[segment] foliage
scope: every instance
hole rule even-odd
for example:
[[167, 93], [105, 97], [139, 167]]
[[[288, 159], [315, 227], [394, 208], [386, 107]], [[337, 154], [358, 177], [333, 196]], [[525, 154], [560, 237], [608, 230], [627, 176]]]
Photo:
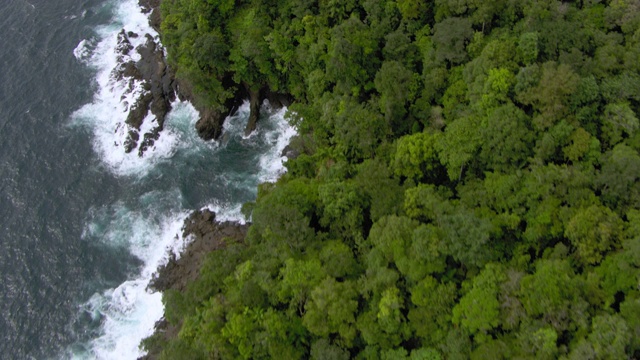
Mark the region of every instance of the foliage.
[[189, 81], [202, 101], [218, 107], [240, 87], [268, 88], [293, 95], [291, 119], [301, 134], [291, 145], [302, 155], [287, 162], [289, 172], [276, 183], [260, 185], [256, 203], [246, 207], [253, 219], [246, 241], [211, 253], [198, 278], [183, 292], [169, 291], [164, 294], [167, 320], [181, 329], [178, 337], [164, 344], [157, 336], [144, 343], [165, 358], [460, 359], [508, 358], [531, 359], [639, 358], [640, 354], [640, 123], [639, 8], [634, 1], [555, 1], [403, 0], [295, 1], [162, 0], [162, 37], [178, 77]]

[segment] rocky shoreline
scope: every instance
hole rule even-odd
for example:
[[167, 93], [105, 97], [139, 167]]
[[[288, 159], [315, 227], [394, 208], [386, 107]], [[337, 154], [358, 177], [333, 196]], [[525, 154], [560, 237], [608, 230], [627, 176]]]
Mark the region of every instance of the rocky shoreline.
[[183, 291], [189, 283], [196, 279], [199, 274], [199, 269], [206, 254], [224, 247], [229, 241], [243, 242], [249, 225], [229, 221], [221, 222], [217, 221], [215, 213], [206, 208], [191, 213], [185, 220], [182, 229], [184, 239], [190, 239], [189, 243], [178, 259], [174, 256], [164, 265], [160, 267], [148, 287], [151, 291], [165, 291], [169, 289]]
[[[202, 266], [207, 254], [222, 248], [231, 242], [243, 242], [247, 233], [249, 225], [226, 221], [222, 222], [217, 221], [215, 213], [205, 208], [191, 213], [185, 220], [182, 230], [184, 239], [191, 239], [179, 258], [172, 256], [167, 263], [159, 268], [146, 289], [153, 292], [163, 292], [169, 290], [184, 291], [189, 283], [194, 281], [199, 275]], [[177, 336], [179, 328], [170, 324], [163, 318], [155, 324], [154, 337], [160, 336], [166, 340]], [[151, 351], [140, 359], [146, 360], [157, 359], [160, 354]]]
[[[177, 86], [174, 75], [166, 63], [162, 49], [150, 34], [145, 34], [146, 40], [144, 44], [139, 46], [134, 50], [140, 54], [140, 60], [134, 61], [131, 57], [131, 53], [134, 49], [130, 39], [139, 37], [141, 35], [131, 32], [127, 32], [123, 29], [118, 35], [116, 49], [118, 60], [118, 66], [113, 70], [112, 75], [117, 81], [126, 82], [127, 92], [135, 98], [133, 104], [125, 103], [129, 111], [125, 123], [130, 127], [124, 144], [125, 152], [129, 153], [138, 148], [138, 155], [143, 156], [144, 152], [154, 144], [163, 129], [166, 116], [171, 109], [171, 104], [175, 99], [177, 91]], [[149, 132], [143, 132], [141, 140], [142, 125], [150, 112], [155, 118], [156, 122]]]
[[[229, 115], [233, 115], [247, 98], [250, 103], [250, 116], [245, 131], [246, 136], [256, 129], [262, 103], [268, 99], [272, 108], [276, 109], [290, 105], [293, 99], [290, 95], [272, 92], [266, 85], [257, 90], [247, 84], [235, 85], [230, 79], [223, 79], [223, 83], [228, 82], [228, 88], [236, 87], [235, 95], [224, 103], [224, 112], [197, 102], [191, 86], [186, 80], [177, 79], [175, 71], [168, 65], [162, 45], [149, 34], [137, 34], [123, 29], [118, 35], [116, 50], [118, 63], [111, 76], [118, 81], [126, 84], [126, 93], [121, 97], [128, 114], [125, 122], [128, 127], [124, 147], [126, 154], [138, 149], [138, 156], [143, 156], [146, 150], [152, 147], [163, 129], [166, 116], [171, 109], [171, 104], [177, 98], [189, 101], [193, 104], [200, 116], [195, 126], [198, 135], [205, 140], [217, 140], [222, 134], [224, 121]], [[143, 13], [148, 15], [150, 26], [160, 32], [161, 17], [159, 8], [161, 0], [138, 0]], [[147, 40], [134, 49], [131, 39], [144, 36]], [[156, 122], [152, 124], [143, 124], [148, 118], [151, 114]], [[139, 54], [139, 60], [135, 61], [132, 56], [133, 50]]]
[[[135, 49], [140, 55], [140, 60], [136, 61], [130, 60], [129, 53], [134, 50], [130, 40], [141, 35], [123, 30], [118, 35], [117, 50], [120, 64], [114, 71], [113, 76], [117, 79], [127, 81], [132, 92], [136, 82], [141, 83], [145, 91], [140, 93], [133, 104], [128, 105], [129, 113], [126, 122], [130, 129], [125, 145], [125, 151], [130, 152], [137, 148], [139, 157], [157, 140], [163, 128], [166, 116], [171, 109], [171, 103], [177, 98], [191, 102], [201, 116], [196, 123], [195, 129], [200, 137], [205, 140], [218, 139], [222, 134], [224, 120], [228, 115], [233, 115], [247, 98], [250, 103], [250, 116], [244, 133], [248, 135], [256, 129], [262, 103], [267, 99], [272, 109], [278, 109], [291, 104], [293, 100], [292, 96], [271, 91], [266, 85], [256, 91], [247, 84], [234, 85], [238, 89], [233, 97], [224, 104], [226, 110], [222, 112], [204, 106], [195, 100], [191, 85], [187, 82], [177, 79], [175, 72], [168, 64], [162, 47], [150, 34], [145, 34], [146, 43]], [[182, 229], [184, 238], [189, 243], [178, 258], [172, 256], [167, 263], [159, 268], [148, 286], [147, 291], [156, 292], [164, 292], [168, 290], [183, 291], [198, 277], [207, 254], [222, 248], [231, 242], [243, 242], [250, 225], [233, 222], [220, 222], [216, 220], [216, 214], [208, 209], [193, 211], [185, 220]], [[144, 13], [148, 15], [151, 27], [159, 32], [161, 21], [159, 8], [161, 0], [139, 0], [139, 5]], [[170, 324], [163, 318], [155, 324], [153, 337], [158, 337], [167, 340], [178, 335], [179, 327]], [[156, 127], [139, 137], [144, 122], [151, 113], [157, 120]], [[161, 355], [152, 349], [140, 359], [147, 360], [156, 359]], [[287, 145], [282, 154], [291, 158], [297, 156], [297, 152]]]

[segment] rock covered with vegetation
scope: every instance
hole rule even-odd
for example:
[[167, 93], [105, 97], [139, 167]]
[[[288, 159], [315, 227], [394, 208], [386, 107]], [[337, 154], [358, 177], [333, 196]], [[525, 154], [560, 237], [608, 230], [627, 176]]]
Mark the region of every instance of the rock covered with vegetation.
[[262, 184], [252, 211], [252, 224], [244, 241], [210, 253], [197, 279], [181, 290], [164, 293], [166, 320], [181, 329], [171, 341], [151, 337], [144, 344], [163, 358], [394, 359], [619, 359], [640, 357], [640, 40], [640, 2], [631, 0], [561, 2], [557, 1], [471, 0], [321, 1], [162, 0], [162, 39], [179, 76], [191, 82], [200, 101], [221, 108], [239, 87], [292, 94], [291, 118], [301, 134], [291, 146], [301, 154], [287, 163], [288, 173], [275, 184]]

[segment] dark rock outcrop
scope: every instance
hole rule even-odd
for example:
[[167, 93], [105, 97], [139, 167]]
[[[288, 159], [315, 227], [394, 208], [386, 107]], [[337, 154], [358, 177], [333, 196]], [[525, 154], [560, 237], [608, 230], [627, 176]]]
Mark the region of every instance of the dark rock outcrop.
[[290, 94], [280, 93], [271, 91], [268, 87], [263, 90], [264, 99], [268, 100], [272, 108], [277, 109], [290, 106], [293, 103], [294, 99]]
[[[250, 90], [247, 84], [238, 85], [233, 82], [231, 74], [227, 74], [222, 78], [222, 83], [225, 89], [236, 89], [233, 97], [227, 100], [221, 109], [216, 109], [202, 105], [195, 98], [192, 87], [187, 81], [180, 81], [170, 77], [174, 82], [178, 97], [182, 100], [189, 100], [200, 113], [200, 117], [196, 123], [196, 130], [201, 138], [205, 140], [215, 140], [221, 137], [225, 119], [236, 112], [245, 99], [249, 98], [251, 111], [249, 117], [249, 121], [244, 131], [247, 136], [256, 129], [260, 114], [260, 108], [264, 100], [268, 100], [272, 108], [277, 109], [291, 104], [293, 98], [289, 95], [272, 92], [267, 86], [257, 90]], [[156, 31], [160, 32], [160, 25], [162, 21], [160, 11], [160, 0], [137, 0], [142, 12], [149, 15], [149, 23]], [[150, 105], [159, 107], [163, 106], [161, 102], [147, 97], [139, 101], [142, 108]], [[135, 124], [140, 121], [140, 116], [137, 112], [128, 123]], [[136, 146], [137, 142], [131, 138], [126, 148], [129, 153], [129, 146]], [[145, 140], [148, 136], [151, 145], [157, 137], [145, 134]], [[143, 59], [147, 58], [143, 54]]]
[[256, 129], [258, 120], [260, 115], [261, 96], [262, 90], [253, 90], [249, 89], [250, 109], [250, 114], [247, 125], [245, 128], [245, 136], [249, 135]]
[[185, 289], [186, 284], [196, 279], [199, 274], [200, 268], [204, 259], [207, 254], [223, 247], [230, 241], [235, 242], [242, 242], [245, 238], [248, 226], [234, 222], [216, 222], [216, 214], [207, 209], [198, 211], [194, 211], [185, 221], [183, 227], [183, 237], [193, 236], [193, 238], [181, 255], [179, 259], [171, 258], [167, 264], [159, 268], [157, 273], [149, 284], [150, 289], [156, 291], [164, 291], [170, 289], [181, 291]]
[[205, 140], [218, 139], [222, 133], [223, 123], [224, 123], [225, 115], [217, 111], [211, 109], [203, 108], [198, 109], [200, 114], [200, 117], [196, 123], [195, 127], [199, 137]]
[[269, 87], [264, 87], [258, 91], [247, 88], [247, 92], [249, 93], [250, 105], [250, 113], [249, 120], [245, 129], [245, 135], [248, 136], [257, 128], [257, 123], [260, 117], [260, 108], [265, 99], [268, 101], [273, 109], [279, 109], [285, 106], [288, 106], [292, 103], [293, 99], [290, 95], [279, 93], [271, 91]]
[[300, 156], [301, 152], [290, 144], [288, 144], [283, 150], [281, 153], [281, 156], [291, 160], [296, 158]]
[[[116, 50], [119, 63], [113, 74], [114, 78], [120, 81], [126, 81], [130, 92], [134, 91], [136, 84], [140, 83], [144, 91], [139, 94], [133, 104], [128, 104], [128, 115], [125, 122], [131, 127], [124, 144], [126, 153], [138, 148], [138, 156], [143, 156], [144, 152], [154, 144], [163, 128], [166, 115], [171, 109], [171, 102], [175, 100], [177, 87], [173, 73], [168, 66], [165, 59], [163, 50], [151, 35], [145, 34], [146, 42], [135, 49], [140, 55], [140, 60], [135, 62], [128, 56], [133, 49], [130, 39], [139, 35], [130, 32], [128, 33], [123, 29], [118, 35]], [[144, 120], [151, 111], [157, 122], [156, 126], [150, 131], [142, 135], [142, 144], [138, 147], [140, 136], [139, 131]]]
[[[160, 267], [148, 287], [151, 291], [165, 291], [170, 289], [178, 291], [184, 291], [187, 284], [197, 278], [206, 255], [212, 251], [222, 248], [230, 242], [243, 242], [249, 226], [231, 222], [217, 222], [215, 213], [205, 209], [198, 211], [194, 211], [185, 221], [183, 227], [183, 237], [193, 236], [193, 240], [182, 253], [179, 259], [171, 258], [167, 264]], [[179, 327], [172, 325], [163, 318], [155, 324], [154, 336], [158, 336], [166, 340], [177, 337]], [[159, 349], [151, 349], [149, 353], [139, 359], [151, 360], [159, 358]]]
[[139, 0], [139, 4], [144, 14], [149, 14], [149, 23], [156, 31], [160, 32], [161, 18], [160, 10], [159, 8], [161, 0]]

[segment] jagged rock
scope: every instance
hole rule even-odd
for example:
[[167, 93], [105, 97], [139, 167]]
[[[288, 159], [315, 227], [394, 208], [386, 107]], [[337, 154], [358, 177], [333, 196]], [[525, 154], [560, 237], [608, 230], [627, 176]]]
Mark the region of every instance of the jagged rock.
[[139, 0], [139, 5], [141, 9], [144, 14], [149, 14], [149, 23], [156, 31], [160, 31], [161, 20], [161, 16], [159, 8], [160, 4], [160, 0]]
[[[250, 100], [250, 116], [245, 131], [246, 136], [256, 129], [260, 114], [260, 106], [266, 98], [275, 109], [291, 105], [292, 96], [273, 92], [267, 87], [257, 90], [252, 90], [246, 83], [241, 86], [236, 86], [232, 79], [232, 74], [226, 74], [221, 81], [226, 89], [236, 88], [234, 96], [226, 101], [222, 110], [213, 108], [194, 100], [193, 90], [189, 83], [184, 81], [179, 82], [175, 80], [173, 72], [167, 66], [162, 49], [159, 49], [152, 37], [146, 33], [147, 40], [144, 46], [140, 46], [137, 50], [141, 55], [141, 60], [134, 65], [128, 64], [122, 64], [119, 76], [145, 80], [144, 86], [149, 88], [152, 98], [141, 96], [134, 104], [126, 122], [138, 130], [147, 113], [141, 109], [148, 109], [153, 113], [158, 122], [158, 131], [162, 130], [165, 116], [170, 109], [170, 104], [175, 98], [176, 94], [182, 100], [189, 100], [200, 113], [200, 117], [196, 123], [196, 129], [199, 136], [205, 140], [218, 139], [222, 133], [224, 121], [226, 117], [235, 113], [237, 109], [248, 96]], [[160, 24], [159, 0], [138, 0], [143, 13], [148, 14], [150, 23], [154, 29], [159, 30]], [[130, 43], [124, 30], [119, 35], [122, 39], [122, 48], [127, 49], [126, 43]], [[151, 146], [157, 137], [143, 135], [149, 143], [144, 146], [144, 150]], [[140, 148], [140, 156], [145, 151]], [[138, 143], [131, 139], [130, 143]]]
[[247, 125], [245, 129], [245, 136], [249, 135], [256, 129], [258, 120], [260, 115], [261, 95], [262, 91], [249, 89], [248, 90], [250, 97], [250, 112], [249, 119]]
[[[182, 253], [179, 259], [172, 257], [166, 265], [160, 267], [147, 288], [153, 291], [165, 291], [170, 289], [180, 291], [184, 291], [188, 283], [193, 281], [198, 277], [206, 255], [213, 251], [220, 249], [230, 242], [243, 242], [249, 226], [231, 222], [216, 222], [216, 214], [207, 209], [198, 211], [194, 211], [185, 221], [183, 227], [183, 237], [192, 236], [193, 239]], [[181, 326], [172, 325], [163, 318], [155, 324], [154, 333], [166, 339], [175, 338]], [[159, 353], [152, 351], [139, 359], [151, 360], [159, 358]]]
[[132, 61], [128, 61], [126, 62], [121, 64], [120, 68], [119, 66], [120, 71], [118, 71], [118, 80], [120, 80], [126, 77], [131, 78], [136, 80], [140, 80], [142, 79], [142, 75], [138, 69], [136, 67], [134, 62]]
[[127, 34], [126, 34], [124, 29], [122, 29], [120, 33], [117, 36], [117, 41], [116, 50], [118, 54], [127, 55], [128, 55], [131, 50], [133, 50], [133, 46], [129, 40]]
[[[199, 136], [204, 140], [216, 140], [222, 135], [223, 125], [226, 117], [234, 114], [246, 98], [248, 94], [244, 89], [236, 91], [234, 97], [227, 99], [223, 107], [225, 110], [224, 112], [205, 106], [200, 101], [194, 101], [193, 89], [188, 82], [181, 81], [178, 87], [178, 96], [182, 99], [190, 101], [199, 112], [200, 117], [196, 123], [196, 129]], [[222, 82], [228, 88], [233, 87], [233, 83], [230, 77]]]
[[134, 104], [130, 107], [128, 117], [127, 115], [126, 123], [132, 127], [139, 130], [142, 123], [148, 112], [149, 105], [153, 99], [152, 95], [148, 93], [144, 93], [138, 98]]
[[159, 128], [155, 128], [150, 132], [144, 134], [142, 143], [140, 145], [138, 152], [138, 156], [142, 157], [144, 153], [148, 148], [152, 147], [155, 142], [159, 138], [160, 134], [160, 130]]
[[[153, 145], [163, 127], [166, 115], [171, 109], [171, 102], [176, 98], [176, 84], [174, 80], [174, 75], [167, 65], [162, 48], [159, 47], [152, 36], [145, 34], [146, 42], [135, 49], [141, 56], [139, 61], [124, 61], [129, 53], [133, 48], [129, 39], [129, 34], [122, 30], [118, 35], [118, 44], [116, 48], [117, 55], [121, 62], [112, 75], [118, 80], [129, 79], [129, 88], [134, 89], [134, 82], [139, 81], [142, 88], [146, 91], [139, 95], [129, 107], [129, 112], [125, 122], [133, 129], [139, 130], [144, 120], [151, 111], [156, 120], [156, 125], [151, 132], [143, 135], [143, 143], [139, 148], [138, 155], [143, 156], [145, 151]], [[138, 147], [139, 135], [137, 131], [130, 131], [125, 141], [125, 152], [130, 152]]]
[[132, 151], [136, 148], [138, 139], [139, 139], [139, 135], [138, 131], [134, 130], [129, 130], [127, 138], [124, 143], [125, 151], [126, 153], [130, 153]]
[[282, 158], [283, 157], [287, 157], [289, 159], [293, 159], [297, 158], [300, 154], [300, 151], [296, 149], [289, 144], [290, 145], [285, 146], [285, 147], [281, 153]]
[[201, 138], [205, 140], [216, 139], [221, 135], [224, 118], [219, 112], [208, 109], [202, 110], [201, 108], [200, 113], [200, 117], [197, 122], [195, 126], [198, 134]]
[[292, 102], [292, 98], [290, 95], [273, 92], [267, 86], [257, 91], [248, 89], [250, 100], [250, 113], [249, 120], [245, 129], [245, 135], [248, 136], [257, 128], [257, 123], [260, 116], [260, 107], [264, 100], [268, 100], [273, 109], [279, 109], [285, 106], [289, 106]]
[[291, 105], [294, 99], [291, 95], [271, 91], [268, 87], [263, 91], [264, 94], [264, 98], [269, 101], [273, 109], [279, 109], [283, 107], [287, 107]]

